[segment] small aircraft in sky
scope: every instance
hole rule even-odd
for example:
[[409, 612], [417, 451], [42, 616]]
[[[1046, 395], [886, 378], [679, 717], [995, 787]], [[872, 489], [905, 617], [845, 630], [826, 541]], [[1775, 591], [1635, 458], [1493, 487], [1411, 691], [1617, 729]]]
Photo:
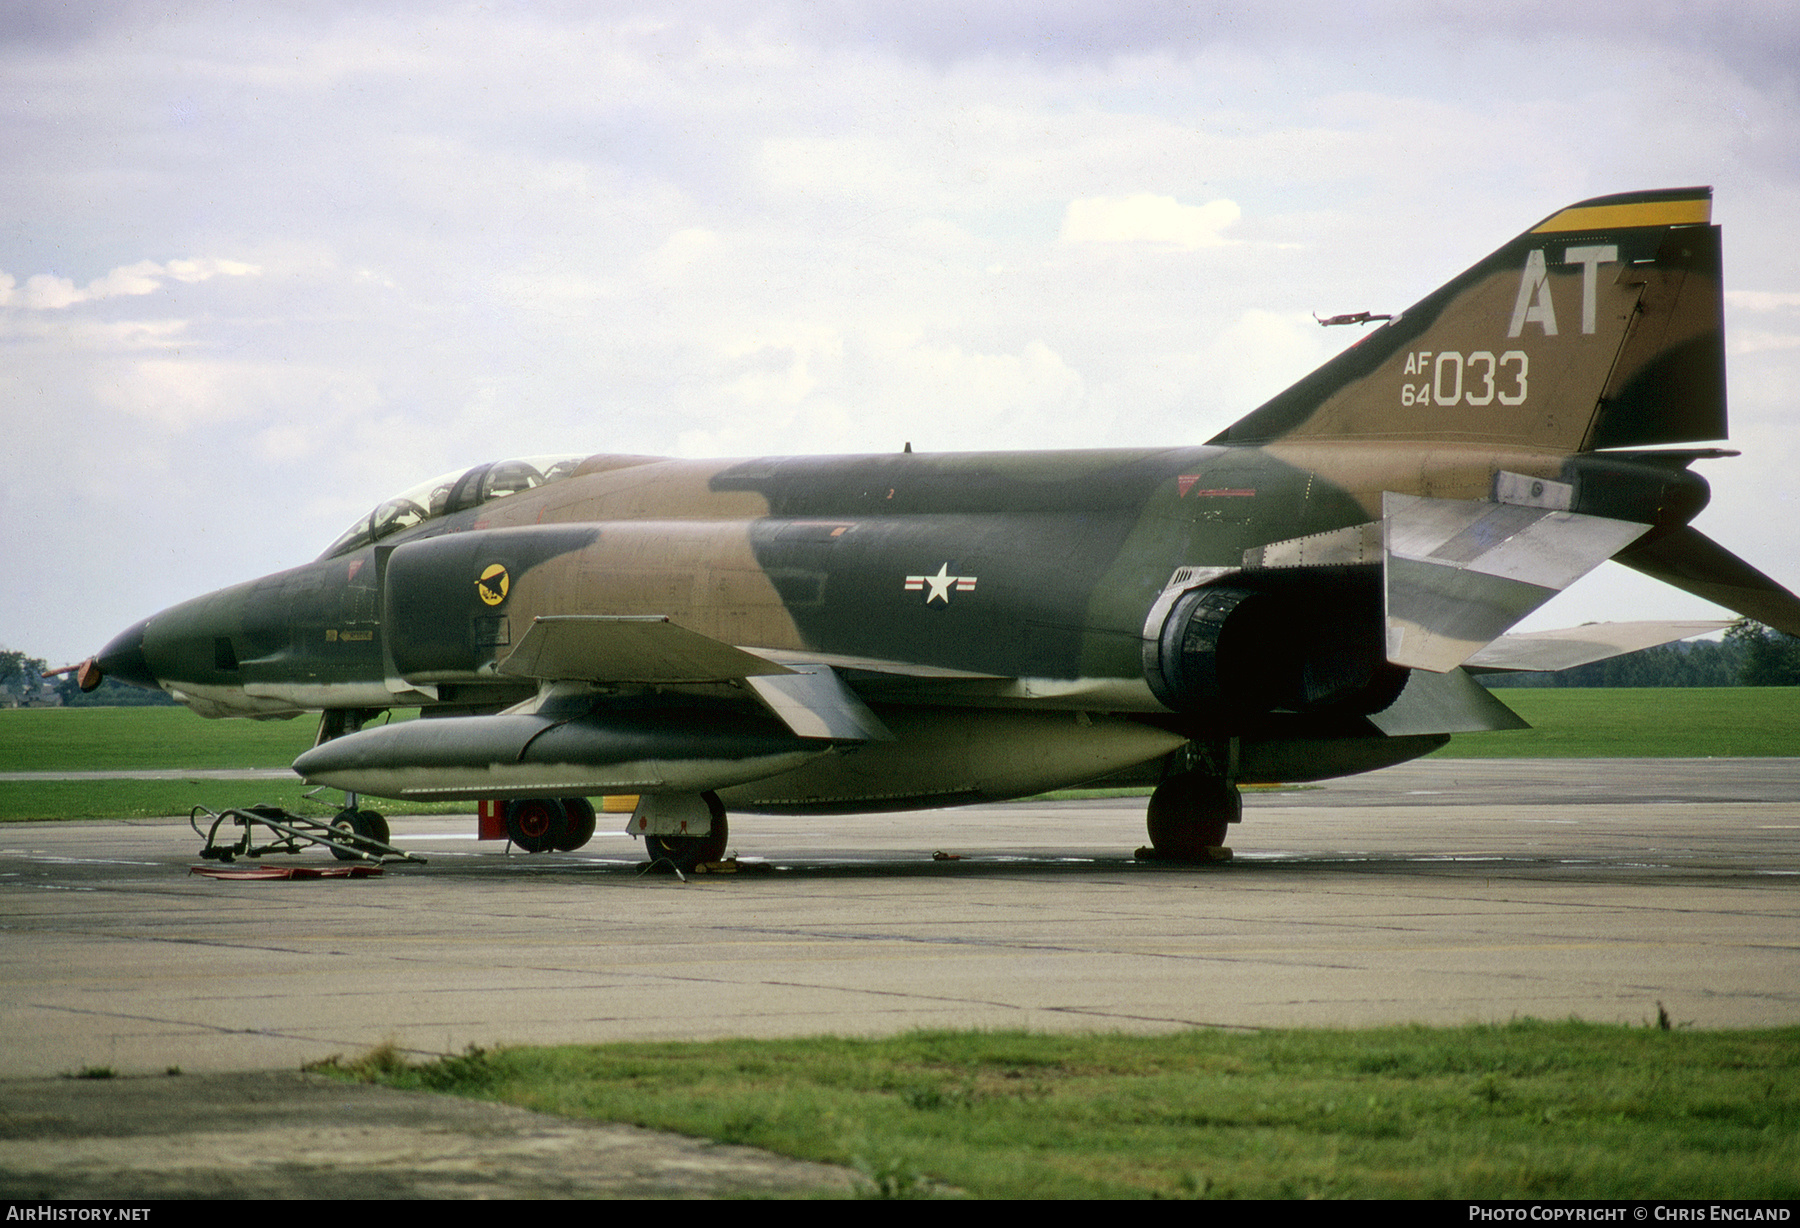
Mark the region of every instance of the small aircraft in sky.
[[1338, 326], [1354, 324], [1360, 325], [1375, 322], [1384, 322], [1394, 319], [1394, 315], [1362, 311], [1360, 312], [1339, 314], [1322, 318], [1313, 313], [1313, 319], [1323, 327]]
[[[1430, 752], [1455, 735], [1524, 724], [1474, 680], [1479, 671], [1561, 669], [1724, 625], [1618, 623], [1518, 636], [1510, 628], [1608, 558], [1789, 633], [1800, 633], [1800, 599], [1690, 526], [1710, 495], [1693, 462], [1736, 454], [1703, 444], [1727, 437], [1720, 248], [1708, 187], [1607, 195], [1555, 212], [1201, 446], [1124, 450], [770, 457], [705, 462], [632, 455], [535, 456], [474, 466], [395, 495], [358, 520], [313, 563], [185, 602], [134, 624], [80, 668], [83, 686], [108, 677], [165, 691], [203, 715], [269, 718], [321, 712], [317, 743], [293, 765], [308, 782], [401, 801], [478, 800], [524, 848], [573, 847], [593, 832], [595, 797], [636, 797], [630, 829], [678, 865], [723, 856], [729, 811], [856, 815], [1010, 798], [1103, 780], [1150, 784], [1148, 855], [1178, 860], [1213, 856], [1240, 815], [1239, 784], [1308, 781], [1380, 768]], [[372, 723], [390, 709], [418, 709], [423, 719]]]

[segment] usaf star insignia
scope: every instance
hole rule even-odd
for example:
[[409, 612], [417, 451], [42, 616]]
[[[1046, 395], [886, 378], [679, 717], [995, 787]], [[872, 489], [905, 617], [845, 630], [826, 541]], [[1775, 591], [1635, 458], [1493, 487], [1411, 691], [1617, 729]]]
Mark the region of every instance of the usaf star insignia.
[[930, 591], [925, 600], [926, 606], [939, 600], [948, 605], [951, 592], [969, 592], [975, 589], [978, 576], [956, 576], [949, 573], [946, 561], [935, 575], [912, 575], [905, 577], [903, 589], [907, 592]]

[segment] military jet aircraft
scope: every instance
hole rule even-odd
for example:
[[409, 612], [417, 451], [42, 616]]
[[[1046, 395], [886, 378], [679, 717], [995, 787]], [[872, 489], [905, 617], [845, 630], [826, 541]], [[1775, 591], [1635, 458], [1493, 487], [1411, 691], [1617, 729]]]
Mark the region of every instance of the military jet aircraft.
[[[430, 481], [378, 505], [311, 563], [166, 609], [119, 634], [81, 673], [163, 689], [205, 716], [284, 717], [320, 711], [318, 743], [293, 765], [308, 782], [400, 800], [467, 799], [505, 810], [509, 833], [527, 848], [571, 847], [593, 831], [593, 797], [637, 795], [630, 828], [678, 864], [722, 855], [729, 811], [852, 814], [1008, 798], [1105, 779], [1155, 784], [1147, 810], [1151, 856], [1206, 857], [1240, 816], [1238, 785], [1359, 773], [1427, 753], [1457, 734], [1522, 724], [1471, 677], [1481, 670], [1563, 668], [1723, 624], [1619, 624], [1509, 636], [1528, 613], [1608, 558], [1788, 632], [1800, 633], [1800, 600], [1689, 525], [1710, 497], [1692, 462], [1736, 454], [1700, 444], [1727, 436], [1720, 249], [1708, 187], [1602, 196], [1555, 212], [1201, 446], [1124, 450], [690, 460], [608, 454], [502, 460]], [[370, 724], [384, 710], [417, 708], [424, 719]]]

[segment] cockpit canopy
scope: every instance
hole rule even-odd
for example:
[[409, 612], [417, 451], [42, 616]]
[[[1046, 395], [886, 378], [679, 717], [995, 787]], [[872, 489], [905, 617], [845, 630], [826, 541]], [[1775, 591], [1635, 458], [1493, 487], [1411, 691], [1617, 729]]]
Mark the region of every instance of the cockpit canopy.
[[371, 512], [357, 519], [320, 557], [329, 558], [353, 551], [428, 520], [474, 508], [495, 499], [506, 497], [571, 476], [585, 458], [586, 454], [536, 456], [496, 461], [445, 474], [410, 488], [376, 506]]

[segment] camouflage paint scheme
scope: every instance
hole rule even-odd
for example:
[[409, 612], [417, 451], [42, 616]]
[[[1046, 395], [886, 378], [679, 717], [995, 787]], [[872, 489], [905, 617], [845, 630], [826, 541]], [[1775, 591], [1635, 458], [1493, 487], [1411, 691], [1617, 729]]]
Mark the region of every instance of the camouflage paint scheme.
[[[438, 515], [302, 567], [176, 606], [126, 631], [97, 658], [102, 673], [166, 690], [205, 715], [272, 717], [324, 710], [320, 746], [296, 764], [310, 779], [392, 796], [561, 797], [607, 793], [716, 793], [734, 810], [894, 810], [1024, 794], [1106, 777], [1224, 782], [1310, 779], [1368, 769], [1423, 754], [1459, 731], [1508, 727], [1510, 715], [1467, 683], [1461, 664], [1482, 645], [1501, 658], [1506, 626], [1607, 556], [1790, 631], [1800, 631], [1800, 602], [1686, 525], [1708, 500], [1707, 484], [1686, 467], [1726, 434], [1719, 228], [1710, 225], [1710, 188], [1601, 197], [1557, 212], [1203, 445], [1164, 449], [689, 460], [599, 454], [566, 466], [559, 479]], [[445, 719], [431, 745], [357, 727], [378, 709], [416, 706]], [[1486, 563], [1537, 534], [1558, 563]], [[770, 698], [781, 677], [817, 686], [783, 715]], [[1217, 814], [1214, 800], [1169, 802]]]

